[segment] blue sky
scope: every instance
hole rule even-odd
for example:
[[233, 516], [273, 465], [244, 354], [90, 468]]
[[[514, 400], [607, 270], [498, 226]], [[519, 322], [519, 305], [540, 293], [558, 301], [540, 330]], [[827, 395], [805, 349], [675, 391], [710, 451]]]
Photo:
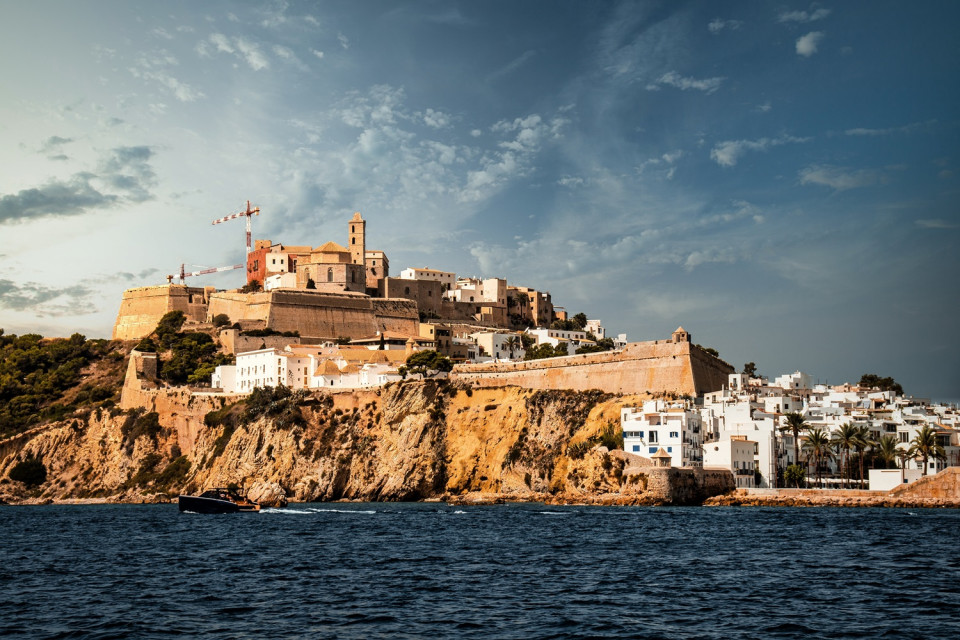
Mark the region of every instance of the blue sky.
[[[209, 267], [239, 263], [243, 257], [243, 223], [209, 224], [252, 200], [264, 213], [254, 220], [254, 236], [296, 245], [345, 240], [346, 220], [357, 210], [368, 220], [368, 247], [386, 250], [394, 273], [408, 266], [429, 266], [547, 289], [558, 305], [602, 319], [610, 331], [641, 340], [667, 337], [679, 323], [737, 367], [751, 360], [768, 376], [800, 369], [831, 383], [857, 380], [863, 372], [893, 376], [915, 395], [960, 399], [958, 306], [959, 40], [953, 32], [960, 10], [955, 2], [465, 2], [6, 2], [0, 2], [0, 238], [0, 326], [13, 333], [109, 335], [123, 288], [162, 283], [182, 263]], [[229, 288], [243, 283], [240, 271], [193, 281]]]

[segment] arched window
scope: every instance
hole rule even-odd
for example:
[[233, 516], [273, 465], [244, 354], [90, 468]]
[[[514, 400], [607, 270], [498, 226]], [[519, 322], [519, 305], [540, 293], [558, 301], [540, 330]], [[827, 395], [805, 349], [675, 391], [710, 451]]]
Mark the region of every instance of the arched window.
[[356, 281], [356, 272], [352, 270], [351, 271], [351, 283], [355, 283]]
[[327, 273], [327, 281], [329, 282], [333, 282], [333, 271], [332, 267], [329, 267]]
[[351, 239], [352, 243], [352, 244], [356, 244], [356, 239], [355, 237]]

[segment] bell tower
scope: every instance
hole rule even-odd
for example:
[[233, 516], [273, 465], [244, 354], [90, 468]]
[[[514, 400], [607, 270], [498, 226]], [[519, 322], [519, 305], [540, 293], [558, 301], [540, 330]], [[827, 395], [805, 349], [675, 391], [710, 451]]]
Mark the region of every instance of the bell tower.
[[348, 224], [348, 246], [350, 254], [351, 263], [359, 267], [353, 267], [357, 270], [360, 280], [360, 291], [364, 291], [366, 270], [365, 259], [365, 222], [359, 212], [355, 212]]
[[349, 222], [348, 229], [348, 245], [351, 257], [351, 262], [354, 264], [365, 265], [365, 222], [362, 218], [360, 213], [357, 211]]

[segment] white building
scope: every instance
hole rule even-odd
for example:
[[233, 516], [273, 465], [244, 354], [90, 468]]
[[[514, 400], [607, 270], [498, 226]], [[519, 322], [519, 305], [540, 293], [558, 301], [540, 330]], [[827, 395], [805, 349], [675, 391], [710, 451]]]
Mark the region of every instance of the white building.
[[705, 467], [729, 469], [734, 475], [737, 488], [753, 488], [755, 484], [756, 459], [758, 452], [758, 443], [748, 440], [746, 436], [725, 434], [725, 438], [704, 444], [703, 465]]
[[703, 461], [701, 418], [700, 414], [692, 409], [687, 402], [670, 402], [663, 400], [652, 400], [644, 403], [643, 408], [625, 407], [621, 409], [621, 426], [624, 438], [624, 450], [641, 456], [648, 457], [655, 453], [659, 448], [663, 448], [672, 458], [671, 467], [701, 467]]
[[411, 268], [404, 269], [400, 273], [400, 278], [408, 280], [426, 280], [437, 281], [449, 288], [453, 288], [456, 282], [456, 274], [452, 272], [447, 272], [424, 267], [423, 269]]
[[519, 333], [503, 332], [477, 332], [468, 336], [483, 350], [478, 352], [478, 362], [484, 355], [491, 360], [522, 360], [525, 354]]
[[808, 374], [797, 371], [795, 373], [782, 375], [776, 378], [772, 386], [778, 387], [787, 390], [802, 390], [811, 389], [813, 385], [813, 378]]
[[268, 276], [264, 280], [263, 287], [264, 291], [270, 291], [282, 288], [297, 288], [297, 274], [292, 272], [288, 272], [286, 273], [280, 273]]
[[599, 340], [605, 338], [605, 330], [602, 325], [602, 321], [598, 319], [588, 319], [584, 328], [585, 331], [591, 333]]
[[536, 345], [547, 344], [556, 347], [561, 344], [566, 347], [569, 355], [575, 355], [576, 349], [585, 344], [595, 344], [586, 338], [586, 331], [569, 331], [556, 329], [542, 328], [529, 329], [525, 332], [536, 340]]

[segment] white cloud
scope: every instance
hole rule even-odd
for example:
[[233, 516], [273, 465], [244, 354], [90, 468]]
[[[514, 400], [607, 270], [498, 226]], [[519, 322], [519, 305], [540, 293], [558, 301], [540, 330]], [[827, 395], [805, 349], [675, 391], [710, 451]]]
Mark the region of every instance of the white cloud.
[[800, 143], [807, 142], [811, 138], [803, 138], [785, 135], [777, 138], [763, 138], [756, 140], [737, 140], [720, 142], [711, 150], [710, 157], [719, 165], [725, 167], [735, 166], [742, 155], [748, 151], [765, 151], [769, 148], [790, 143]]
[[817, 8], [816, 5], [812, 5], [809, 11], [794, 11], [784, 12], [779, 15], [778, 21], [782, 23], [796, 22], [797, 23], [807, 23], [817, 21], [828, 17], [833, 11], [825, 8]]
[[422, 116], [424, 124], [435, 129], [440, 129], [449, 127], [451, 123], [451, 119], [448, 114], [428, 108]]
[[708, 30], [712, 33], [716, 34], [726, 29], [733, 30], [737, 30], [743, 25], [742, 21], [736, 20], [723, 20], [718, 17], [708, 23]]
[[347, 37], [342, 33], [338, 33], [337, 37], [341, 47], [345, 50], [349, 49], [350, 43]]
[[772, 104], [768, 101], [764, 103], [757, 106], [756, 110], [762, 113], [766, 113], [772, 110]]
[[882, 177], [880, 173], [874, 170], [852, 170], [848, 168], [828, 165], [810, 165], [799, 172], [801, 184], [812, 184], [828, 186], [838, 191], [869, 186], [878, 182]]
[[308, 71], [309, 69], [290, 48], [279, 45], [275, 45], [272, 50], [276, 56], [303, 71]]
[[323, 59], [324, 57], [324, 52], [316, 49], [311, 49], [311, 53], [316, 57], [319, 59]]
[[230, 43], [229, 38], [223, 34], [219, 33], [214, 33], [209, 36], [209, 41], [216, 47], [218, 52], [221, 52], [233, 54], [235, 51], [233, 47]]
[[269, 68], [269, 62], [261, 51], [259, 46], [245, 39], [237, 38], [235, 42], [236, 47], [241, 55], [250, 67], [256, 71]]
[[676, 71], [671, 71], [664, 74], [654, 82], [647, 85], [647, 90], [658, 90], [661, 85], [668, 85], [683, 90], [688, 90], [693, 89], [703, 91], [709, 94], [715, 92], [720, 86], [725, 79], [724, 77], [717, 77], [701, 79], [680, 76]]
[[850, 136], [879, 136], [888, 135], [896, 133], [908, 133], [925, 126], [935, 124], [936, 120], [912, 123], [899, 127], [895, 127], [879, 129], [863, 128], [857, 128], [847, 129], [844, 133]]
[[919, 219], [915, 221], [917, 226], [926, 229], [955, 229], [960, 228], [960, 224], [954, 222], [950, 222], [940, 219]]
[[815, 31], [800, 37], [796, 42], [796, 54], [806, 57], [809, 57], [818, 52], [818, 45], [825, 35], [823, 32]]

